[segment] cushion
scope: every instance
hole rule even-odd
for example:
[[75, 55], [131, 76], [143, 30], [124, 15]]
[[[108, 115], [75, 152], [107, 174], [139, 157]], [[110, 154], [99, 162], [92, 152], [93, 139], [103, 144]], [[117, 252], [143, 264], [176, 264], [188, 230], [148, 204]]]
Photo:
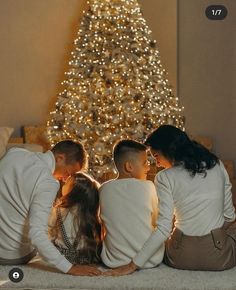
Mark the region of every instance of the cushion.
[[6, 151], [6, 146], [11, 135], [14, 130], [13, 128], [7, 127], [0, 127], [0, 158], [2, 158]]

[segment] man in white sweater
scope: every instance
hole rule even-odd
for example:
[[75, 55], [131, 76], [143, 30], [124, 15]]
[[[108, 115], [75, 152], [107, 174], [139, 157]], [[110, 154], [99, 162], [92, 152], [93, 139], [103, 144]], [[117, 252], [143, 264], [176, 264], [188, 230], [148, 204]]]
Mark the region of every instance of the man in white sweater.
[[97, 269], [87, 266], [73, 266], [56, 248], [50, 241], [48, 237], [48, 218], [54, 201], [59, 188], [59, 183], [57, 179], [64, 179], [69, 176], [82, 169], [86, 162], [86, 154], [82, 145], [69, 140], [65, 140], [60, 142], [54, 146], [52, 150], [45, 153], [40, 153], [30, 152], [21, 148], [11, 148], [0, 161], [0, 264], [7, 265], [25, 264], [36, 255], [36, 249], [42, 257], [61, 271], [73, 275], [95, 275], [100, 273]]
[[[111, 180], [103, 184], [100, 189], [101, 218], [104, 224], [106, 231], [106, 235], [103, 243], [103, 247], [101, 255], [102, 260], [109, 268], [114, 268], [128, 264], [138, 253], [148, 238], [156, 228], [158, 201], [154, 184], [150, 181], [146, 180], [147, 174], [150, 168], [147, 158], [146, 146], [138, 142], [131, 140], [121, 140], [114, 148], [113, 155], [115, 164], [119, 174], [117, 179]], [[149, 268], [154, 267], [161, 263], [164, 255], [164, 243], [155, 253], [155, 254], [142, 265], [142, 268]]]

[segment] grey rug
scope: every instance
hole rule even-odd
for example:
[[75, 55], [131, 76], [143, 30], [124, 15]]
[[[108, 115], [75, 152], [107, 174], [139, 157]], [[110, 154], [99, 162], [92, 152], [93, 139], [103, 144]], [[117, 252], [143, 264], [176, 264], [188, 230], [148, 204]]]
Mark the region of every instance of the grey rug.
[[118, 277], [78, 277], [62, 274], [41, 260], [36, 258], [31, 264], [19, 267], [24, 271], [24, 279], [18, 283], [14, 283], [9, 280], [8, 275], [9, 271], [13, 268], [10, 266], [0, 266], [0, 289], [15, 290], [16, 288], [28, 290], [31, 289], [120, 289], [146, 289], [173, 290], [178, 289], [201, 290], [205, 289], [210, 290], [236, 290], [236, 267], [232, 269], [221, 272], [211, 272], [178, 270], [170, 268], [163, 264], [156, 268], [152, 269], [136, 271], [136, 272], [130, 275]]

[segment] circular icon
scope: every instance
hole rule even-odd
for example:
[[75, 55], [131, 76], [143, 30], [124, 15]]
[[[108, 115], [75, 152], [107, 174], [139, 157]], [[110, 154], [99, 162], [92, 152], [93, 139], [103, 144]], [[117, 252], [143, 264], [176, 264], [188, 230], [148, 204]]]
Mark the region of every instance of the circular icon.
[[213, 20], [222, 20], [227, 16], [228, 12], [226, 7], [222, 5], [211, 5], [206, 8], [205, 13], [208, 19]]
[[8, 275], [9, 278], [12, 282], [17, 283], [21, 281], [23, 279], [24, 275], [22, 270], [18, 268], [14, 268], [12, 269], [11, 269]]

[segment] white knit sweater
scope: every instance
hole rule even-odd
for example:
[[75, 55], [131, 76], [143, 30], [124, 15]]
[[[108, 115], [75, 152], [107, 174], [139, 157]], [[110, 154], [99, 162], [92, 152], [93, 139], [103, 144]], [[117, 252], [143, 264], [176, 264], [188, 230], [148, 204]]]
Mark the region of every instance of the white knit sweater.
[[181, 166], [173, 167], [159, 172], [156, 176], [155, 183], [159, 200], [159, 208], [158, 227], [151, 235], [138, 254], [134, 257], [133, 262], [140, 267], [146, 263], [162, 245], [165, 240], [169, 237], [172, 230], [172, 226], [173, 214], [176, 219], [175, 226], [187, 235], [194, 236], [202, 236], [210, 233], [214, 229], [221, 227], [225, 221], [235, 221], [235, 210], [232, 201], [231, 184], [227, 173], [221, 161], [220, 164], [207, 171], [207, 176], [205, 177], [200, 174], [191, 177], [189, 172]]
[[[108, 266], [112, 268], [127, 264], [135, 257], [151, 234], [156, 227], [158, 201], [154, 184], [150, 181], [144, 181], [132, 178], [107, 181], [100, 187], [100, 195], [101, 217], [107, 231], [103, 246], [101, 257], [104, 263]], [[143, 268], [149, 268], [160, 264], [163, 258], [164, 250], [164, 244], [162, 244], [160, 248], [144, 263]]]
[[51, 151], [44, 153], [38, 153], [30, 152], [24, 149], [16, 148], [12, 148], [8, 152], [0, 161], [0, 257], [4, 259], [16, 259], [21, 258], [27, 255], [32, 251], [34, 247], [38, 249], [39, 253], [50, 263], [65, 273], [71, 268], [72, 264], [67, 261], [50, 241], [48, 237], [48, 219], [51, 208], [59, 187], [59, 182], [51, 175], [55, 168], [55, 160]]

